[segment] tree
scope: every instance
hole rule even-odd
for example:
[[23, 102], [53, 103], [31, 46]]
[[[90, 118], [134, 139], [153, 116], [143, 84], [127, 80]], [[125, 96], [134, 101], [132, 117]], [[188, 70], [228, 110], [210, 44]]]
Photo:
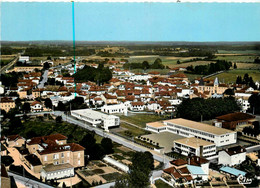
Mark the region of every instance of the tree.
[[111, 139], [109, 138], [103, 138], [101, 141], [101, 146], [103, 147], [105, 154], [109, 154], [113, 153], [113, 144]]
[[113, 188], [125, 188], [129, 187], [129, 183], [128, 182], [129, 176], [127, 175], [121, 175], [120, 177], [116, 178], [115, 185], [114, 184]]
[[57, 109], [60, 111], [65, 111], [66, 110], [65, 107], [64, 103], [60, 101], [58, 103]]
[[182, 63], [178, 60], [177, 59], [177, 64], [181, 64]]
[[52, 60], [51, 56], [49, 56], [48, 55], [47, 60]]
[[63, 182], [62, 187], [62, 188], [66, 188], [66, 186], [65, 182]]
[[23, 105], [22, 109], [24, 113], [29, 113], [31, 110], [30, 104], [26, 102], [23, 104]]
[[260, 94], [255, 93], [253, 94], [249, 97], [248, 102], [250, 103], [250, 107], [249, 112], [253, 113], [254, 114], [260, 114]]
[[153, 167], [151, 163], [151, 160], [153, 164], [153, 159], [152, 154], [147, 154], [151, 152], [146, 153], [140, 152], [136, 152], [133, 156], [131, 162], [132, 160], [132, 165], [130, 165], [129, 170], [129, 183], [130, 187], [141, 188], [148, 187], [150, 183], [149, 181], [151, 173], [151, 171], [153, 168]]
[[224, 93], [226, 95], [234, 95], [234, 90], [229, 88], [230, 89], [226, 89]]
[[235, 62], [234, 65], [234, 69], [237, 69], [237, 66]]
[[10, 166], [14, 161], [12, 157], [10, 156], [2, 156], [1, 159], [1, 163], [2, 163], [6, 166]]
[[57, 116], [56, 119], [56, 123], [62, 123], [62, 116]]
[[150, 68], [150, 66], [148, 62], [149, 61], [143, 61], [142, 66], [143, 66], [143, 70], [144, 68], [145, 70]]
[[43, 66], [44, 69], [48, 70], [50, 68], [50, 64], [47, 62], [45, 62]]
[[45, 102], [44, 103], [46, 108], [47, 108], [51, 109], [52, 107], [52, 102], [50, 98], [45, 99]]

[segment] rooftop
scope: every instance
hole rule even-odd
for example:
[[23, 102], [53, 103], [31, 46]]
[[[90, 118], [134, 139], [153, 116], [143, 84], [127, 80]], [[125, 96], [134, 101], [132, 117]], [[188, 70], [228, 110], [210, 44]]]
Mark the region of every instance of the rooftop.
[[79, 110], [72, 110], [72, 113], [75, 113], [84, 117], [84, 116], [95, 119], [102, 119], [111, 118], [115, 118], [118, 116], [104, 114], [104, 113], [96, 111], [89, 109], [81, 109]]
[[196, 175], [194, 174], [201, 175], [207, 175], [202, 168], [202, 167], [190, 165], [187, 165], [188, 170], [192, 173], [190, 174]]
[[255, 116], [248, 114], [240, 112], [234, 112], [236, 113], [231, 113], [224, 115], [216, 117], [216, 119], [227, 121], [229, 122], [234, 121], [239, 121], [243, 120], [254, 119], [255, 117]]
[[182, 126], [192, 128], [190, 129], [200, 130], [204, 132], [206, 132], [217, 135], [221, 135], [229, 133], [233, 133], [235, 132], [227, 129], [226, 129], [213, 126], [206, 124], [193, 121], [184, 119], [182, 118], [178, 118], [176, 119], [166, 120], [163, 122], [170, 123]]
[[157, 128], [164, 127], [167, 125], [163, 124], [163, 122], [157, 121], [158, 122], [154, 122], [148, 123], [145, 125]]
[[222, 167], [221, 166], [220, 171], [223, 171], [236, 176], [242, 175], [245, 176], [246, 172], [233, 168], [229, 167]]
[[75, 168], [70, 164], [68, 163], [64, 164], [61, 164], [57, 165], [49, 164], [44, 167], [43, 168], [44, 171], [49, 172], [57, 171], [71, 168]]
[[189, 146], [190, 146], [194, 148], [199, 148], [200, 146], [204, 146], [215, 145], [214, 143], [200, 139], [193, 137], [187, 137], [189, 138], [184, 138], [176, 140], [174, 142]]

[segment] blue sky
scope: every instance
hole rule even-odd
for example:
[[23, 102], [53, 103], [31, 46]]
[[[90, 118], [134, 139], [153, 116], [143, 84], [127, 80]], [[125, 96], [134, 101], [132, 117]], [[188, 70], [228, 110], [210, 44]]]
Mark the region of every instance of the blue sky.
[[[76, 40], [95, 41], [196, 41], [260, 41], [260, 3], [75, 3], [75, 10]], [[20, 3], [15, 3], [1, 2], [1, 40], [19, 41], [36, 40], [72, 40], [72, 7], [71, 3]]]

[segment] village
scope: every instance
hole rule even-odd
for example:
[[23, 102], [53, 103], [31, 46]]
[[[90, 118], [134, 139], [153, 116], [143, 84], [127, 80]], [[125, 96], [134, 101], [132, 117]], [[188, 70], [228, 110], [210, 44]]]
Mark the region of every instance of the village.
[[[244, 187], [248, 184], [258, 185], [260, 176], [259, 172], [260, 164], [259, 156], [260, 130], [259, 123], [260, 119], [257, 110], [256, 102], [253, 98], [259, 98], [260, 80], [254, 80], [246, 73], [243, 78], [238, 77], [232, 82], [225, 83], [218, 78], [218, 72], [210, 75], [191, 78], [187, 72], [191, 68], [184, 63], [171, 68], [144, 70], [137, 73], [130, 68], [124, 69], [129, 62], [124, 59], [114, 58], [99, 60], [78, 57], [75, 61], [67, 57], [49, 57], [45, 60], [41, 60], [38, 65], [31, 65], [29, 56], [18, 54], [14, 64], [3, 71], [8, 75], [15, 73], [19, 74], [16, 83], [10, 82], [8, 87], [1, 83], [1, 122], [2, 135], [1, 139], [2, 175], [8, 174], [3, 169], [19, 175], [19, 171], [26, 171], [27, 177], [44, 187], [53, 186], [65, 187], [73, 186], [77, 187], [104, 186], [114, 186], [118, 181], [122, 181], [122, 175], [129, 173], [129, 169], [134, 164], [132, 160], [135, 153], [149, 151], [153, 157], [153, 167], [149, 176], [149, 184], [158, 187]], [[87, 135], [92, 135], [100, 149], [89, 149]], [[83, 81], [81, 77], [87, 74], [91, 75], [95, 70], [95, 81]], [[111, 49], [117, 52], [125, 52], [125, 48], [106, 48], [103, 50], [111, 53]], [[156, 56], [154, 63], [147, 66], [162, 66], [162, 60]], [[10, 187], [10, 177], [6, 175], [5, 187]], [[228, 68], [235, 69], [236, 63], [230, 63]], [[66, 127], [71, 127], [74, 131], [65, 133]], [[79, 138], [74, 130], [79, 129], [82, 134]], [[97, 71], [107, 71], [112, 75], [101, 73]], [[198, 103], [205, 106], [198, 108]]]

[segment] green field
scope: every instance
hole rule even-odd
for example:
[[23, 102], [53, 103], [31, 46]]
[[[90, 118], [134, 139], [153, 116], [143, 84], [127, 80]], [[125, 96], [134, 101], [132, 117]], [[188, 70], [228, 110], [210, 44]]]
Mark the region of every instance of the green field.
[[258, 50], [233, 50], [235, 51], [231, 50], [218, 50], [218, 53], [221, 54], [260, 54], [260, 51]]
[[[146, 134], [149, 132], [142, 129], [137, 128], [133, 126], [129, 125], [125, 123], [121, 123], [120, 126], [123, 128], [128, 129], [128, 131], [132, 133], [133, 136], [137, 136]], [[118, 133], [121, 133], [119, 134], [125, 135], [124, 132], [124, 131]]]
[[211, 79], [215, 79], [215, 77], [218, 77], [220, 82], [231, 83], [235, 83], [237, 76], [242, 76], [242, 77], [247, 73], [252, 77], [254, 81], [260, 81], [260, 70], [245, 70], [238, 69], [234, 70], [231, 70], [227, 72], [219, 74], [215, 76], [209, 77]]
[[122, 120], [124, 120], [130, 123], [132, 123], [136, 125], [142, 127], [140, 128], [144, 128], [146, 127], [146, 123], [151, 122], [163, 120], [167, 119], [166, 118], [165, 116], [160, 116], [152, 114], [133, 114], [135, 115], [125, 116], [121, 115], [120, 118]]
[[239, 55], [219, 55], [214, 59], [217, 60], [223, 60], [235, 62], [254, 62], [254, 61], [257, 56], [240, 55]]

